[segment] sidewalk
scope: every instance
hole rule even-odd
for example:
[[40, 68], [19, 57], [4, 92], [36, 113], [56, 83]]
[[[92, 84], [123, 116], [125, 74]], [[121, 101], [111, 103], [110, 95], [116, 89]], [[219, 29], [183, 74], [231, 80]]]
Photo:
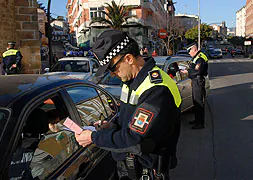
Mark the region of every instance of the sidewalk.
[[194, 115], [191, 110], [182, 114], [182, 120], [181, 133], [178, 145], [178, 165], [175, 169], [170, 171], [171, 180], [214, 180], [215, 168], [215, 159], [213, 149], [213, 128], [211, 117], [208, 106], [206, 106], [206, 124], [204, 129], [196, 130], [191, 129], [192, 125], [187, 124], [189, 121], [194, 119]]

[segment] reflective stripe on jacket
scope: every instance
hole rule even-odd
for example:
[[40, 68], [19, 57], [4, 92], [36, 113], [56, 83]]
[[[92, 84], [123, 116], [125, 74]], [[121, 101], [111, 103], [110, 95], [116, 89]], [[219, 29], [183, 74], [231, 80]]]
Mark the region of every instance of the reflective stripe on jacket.
[[10, 56], [15, 56], [17, 54], [18, 50], [12, 49], [10, 49], [8, 50], [3, 53], [3, 57]]
[[[180, 93], [176, 84], [173, 79], [170, 78], [164, 71], [159, 68], [155, 66], [152, 70], [159, 70], [160, 73], [162, 77], [162, 82], [160, 83], [151, 83], [150, 81], [149, 74], [134, 92], [134, 89], [131, 93], [130, 98], [129, 97], [129, 87], [125, 84], [123, 84], [121, 94], [120, 100], [124, 102], [124, 103], [128, 103], [134, 105], [136, 105], [138, 102], [139, 98], [143, 92], [144, 93], [147, 90], [155, 86], [164, 86], [168, 87], [172, 94], [173, 95], [176, 106], [179, 107], [182, 101]], [[129, 98], [129, 102], [128, 100]]]
[[204, 59], [205, 62], [208, 62], [208, 59], [206, 55], [202, 52], [201, 52], [193, 59], [192, 63], [194, 63], [195, 64], [198, 58], [200, 58]]

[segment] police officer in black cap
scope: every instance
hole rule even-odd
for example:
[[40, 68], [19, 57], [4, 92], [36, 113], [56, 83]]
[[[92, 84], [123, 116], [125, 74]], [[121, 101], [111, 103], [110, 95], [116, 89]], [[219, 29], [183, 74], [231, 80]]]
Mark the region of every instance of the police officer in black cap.
[[[100, 63], [100, 67], [96, 75], [102, 75], [107, 69], [112, 76], [118, 77], [123, 83], [121, 95], [120, 116], [113, 124], [110, 128], [94, 131], [84, 130], [80, 135], [75, 134], [76, 140], [84, 147], [92, 143], [96, 144], [99, 147], [111, 151], [113, 157], [117, 162], [117, 169], [112, 179], [120, 179], [126, 176], [129, 179], [151, 178], [164, 179], [169, 179], [168, 169], [170, 165], [175, 167], [176, 165], [176, 160], [175, 156], [177, 143], [180, 131], [180, 109], [181, 99], [179, 91], [174, 81], [163, 71], [156, 66], [154, 59], [151, 56], [146, 63], [140, 55], [140, 51], [137, 43], [124, 32], [116, 30], [107, 30], [99, 36], [92, 49], [94, 55]], [[171, 156], [173, 156], [174, 164], [171, 165]]]
[[[204, 100], [206, 95], [205, 84], [205, 78], [208, 74], [208, 59], [206, 55], [202, 52], [198, 50], [196, 43], [195, 43], [188, 45], [187, 49], [189, 53], [192, 58], [192, 62], [189, 71], [189, 76], [192, 80], [192, 92], [193, 102], [195, 114], [195, 120], [190, 122], [190, 124], [194, 124], [195, 125], [191, 128], [194, 129], [200, 129], [204, 128], [205, 118], [205, 113]], [[182, 71], [183, 72], [187, 70]]]
[[7, 52], [6, 50], [3, 54], [3, 68], [5, 72], [5, 73], [10, 74], [15, 74], [19, 73], [21, 66], [21, 61], [23, 56], [22, 55], [20, 51], [15, 49], [15, 46], [16, 42], [10, 42], [8, 43]]

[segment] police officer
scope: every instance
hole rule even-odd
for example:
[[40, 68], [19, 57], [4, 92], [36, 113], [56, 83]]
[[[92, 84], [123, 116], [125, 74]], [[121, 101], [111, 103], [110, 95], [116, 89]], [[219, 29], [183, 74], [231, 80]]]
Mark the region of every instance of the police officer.
[[10, 74], [15, 74], [19, 73], [21, 66], [21, 61], [23, 56], [22, 56], [20, 51], [15, 49], [15, 46], [16, 42], [10, 42], [8, 43], [7, 52], [6, 50], [3, 54], [3, 68], [5, 72], [5, 73]]
[[75, 134], [76, 140], [84, 147], [92, 143], [96, 144], [99, 147], [111, 151], [113, 157], [117, 162], [117, 169], [112, 179], [120, 179], [126, 176], [130, 179], [151, 178], [169, 179], [168, 169], [170, 165], [175, 166], [176, 164], [171, 165], [171, 156], [175, 156], [176, 148], [180, 130], [180, 109], [181, 99], [179, 91], [174, 81], [163, 71], [156, 66], [152, 56], [146, 63], [140, 53], [138, 44], [125, 33], [117, 30], [107, 30], [100, 35], [92, 48], [92, 52], [99, 62], [100, 66], [96, 75], [102, 75], [107, 69], [112, 76], [118, 77], [123, 83], [121, 95], [120, 114], [119, 118], [113, 122], [114, 126], [107, 126], [108, 128], [96, 131], [84, 130], [80, 135]]
[[192, 82], [192, 92], [193, 102], [195, 114], [195, 120], [190, 122], [190, 124], [194, 124], [195, 125], [191, 128], [194, 129], [200, 129], [204, 128], [205, 119], [205, 115], [204, 110], [205, 109], [204, 104], [204, 100], [206, 95], [205, 84], [205, 78], [208, 74], [208, 59], [206, 55], [202, 52], [198, 50], [197, 45], [194, 43], [187, 47], [187, 49], [189, 53], [192, 58], [192, 62], [190, 68], [188, 72], [189, 74], [189, 78], [191, 78]]

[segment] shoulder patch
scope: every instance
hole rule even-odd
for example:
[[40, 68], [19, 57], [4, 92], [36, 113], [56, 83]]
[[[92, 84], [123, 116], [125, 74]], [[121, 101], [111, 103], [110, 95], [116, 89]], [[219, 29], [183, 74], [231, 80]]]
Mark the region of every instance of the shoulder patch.
[[136, 112], [130, 124], [130, 129], [142, 135], [145, 134], [154, 116], [154, 113], [143, 108], [138, 108], [136, 111]]
[[147, 72], [149, 73], [150, 82], [153, 83], [158, 84], [156, 83], [161, 83], [162, 81], [162, 77], [159, 70], [155, 70]]

